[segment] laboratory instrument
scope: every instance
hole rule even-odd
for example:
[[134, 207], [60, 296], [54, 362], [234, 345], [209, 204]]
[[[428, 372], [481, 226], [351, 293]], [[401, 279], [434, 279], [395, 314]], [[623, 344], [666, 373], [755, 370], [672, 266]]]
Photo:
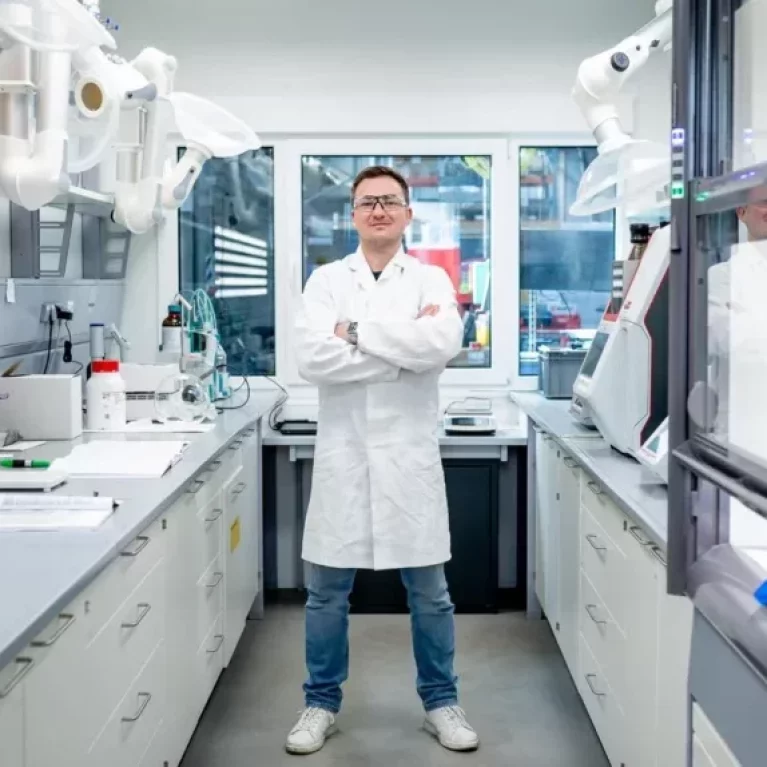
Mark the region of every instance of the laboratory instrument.
[[656, 17], [641, 29], [614, 46], [580, 63], [572, 94], [598, 144], [598, 154], [583, 174], [575, 201], [569, 211], [574, 215], [590, 215], [612, 209], [621, 203], [628, 217], [669, 204], [670, 166], [670, 149], [662, 144], [633, 138], [622, 128], [616, 102], [620, 91], [630, 77], [643, 67], [652, 53], [670, 48], [672, 33], [672, 0], [658, 0], [655, 5]]
[[81, 435], [83, 430], [82, 409], [82, 385], [80, 377], [67, 374], [39, 374], [22, 376], [0, 377], [0, 431], [17, 431], [26, 440], [71, 440]]
[[667, 417], [636, 453], [636, 457], [644, 467], [664, 484], [668, 484], [668, 419]]
[[126, 415], [128, 422], [144, 419], [152, 419], [156, 417], [155, 398], [157, 389], [165, 379], [180, 372], [178, 359], [175, 363], [157, 364], [122, 363], [120, 367], [120, 371], [126, 386]]
[[196, 422], [208, 419], [215, 419], [216, 413], [209, 395], [209, 388], [198, 377], [186, 372], [176, 372], [160, 383], [155, 393], [155, 405], [156, 417], [165, 422], [177, 421], [188, 422]]
[[484, 436], [496, 434], [496, 422], [492, 410], [492, 404], [490, 400], [477, 398], [468, 398], [462, 401], [451, 403], [446, 410], [443, 422], [445, 433], [451, 435], [464, 435]]
[[120, 363], [116, 360], [94, 360], [92, 364], [92, 374], [86, 385], [86, 398], [87, 428], [92, 431], [119, 431], [125, 427], [127, 420], [126, 397], [126, 387], [125, 382], [120, 373]]
[[[621, 452], [634, 455], [667, 416], [668, 350], [668, 272], [670, 253], [670, 226], [663, 226], [655, 231], [637, 263], [624, 262], [635, 269], [623, 301], [622, 296], [623, 285], [613, 296], [582, 367], [573, 389], [574, 398], [583, 403], [598, 430], [610, 445]], [[616, 320], [612, 313], [617, 306], [619, 312]]]

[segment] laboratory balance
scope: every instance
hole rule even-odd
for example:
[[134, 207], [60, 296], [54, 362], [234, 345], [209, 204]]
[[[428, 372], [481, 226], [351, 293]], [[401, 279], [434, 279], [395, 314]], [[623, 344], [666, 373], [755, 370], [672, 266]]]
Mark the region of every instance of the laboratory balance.
[[454, 436], [490, 436], [496, 434], [496, 422], [492, 410], [492, 404], [490, 400], [475, 398], [468, 398], [463, 401], [452, 403], [446, 410], [443, 424], [445, 433]]

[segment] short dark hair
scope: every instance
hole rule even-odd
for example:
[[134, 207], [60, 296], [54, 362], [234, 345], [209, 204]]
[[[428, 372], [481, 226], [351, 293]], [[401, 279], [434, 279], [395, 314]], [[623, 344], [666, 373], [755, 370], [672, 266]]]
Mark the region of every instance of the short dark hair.
[[410, 203], [410, 196], [408, 184], [404, 177], [392, 167], [377, 165], [368, 167], [359, 172], [352, 185], [352, 197], [354, 198], [358, 188], [363, 181], [370, 179], [385, 177], [391, 178], [398, 183], [402, 190], [405, 201]]

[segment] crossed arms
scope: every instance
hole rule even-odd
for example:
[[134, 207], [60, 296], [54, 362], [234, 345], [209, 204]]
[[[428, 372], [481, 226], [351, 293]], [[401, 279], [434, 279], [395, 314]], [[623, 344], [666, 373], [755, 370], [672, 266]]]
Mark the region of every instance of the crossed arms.
[[431, 269], [424, 295], [424, 306], [417, 318], [360, 321], [357, 328], [358, 344], [352, 345], [345, 337], [343, 326], [338, 328], [338, 318], [326, 269], [320, 269], [312, 274], [307, 282], [296, 324], [297, 345], [296, 349], [299, 371], [307, 381], [317, 384], [374, 383], [395, 381], [402, 369], [417, 373], [443, 368], [461, 349], [463, 332], [462, 323], [457, 311], [454, 289], [447, 274], [441, 269]]

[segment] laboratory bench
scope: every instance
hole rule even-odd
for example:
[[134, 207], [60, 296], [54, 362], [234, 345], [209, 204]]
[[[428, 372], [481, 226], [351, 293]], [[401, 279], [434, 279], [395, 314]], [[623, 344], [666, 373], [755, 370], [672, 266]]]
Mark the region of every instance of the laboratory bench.
[[[494, 435], [447, 435], [442, 431], [439, 438], [447, 493], [452, 555], [446, 566], [446, 576], [457, 612], [477, 613], [497, 611], [500, 607], [524, 608], [526, 562], [524, 519], [527, 433], [524, 427], [511, 426], [498, 429]], [[269, 593], [273, 598], [285, 598], [302, 591], [306, 581], [305, 566], [301, 558], [302, 531], [310, 493], [315, 436], [285, 436], [264, 428], [264, 474], [271, 479], [265, 485], [276, 490], [265, 499], [265, 556]], [[407, 611], [406, 594], [398, 571], [359, 571], [350, 599], [353, 613], [387, 613]]]
[[688, 685], [693, 609], [691, 600], [666, 594], [667, 493], [665, 487], [649, 480], [642, 465], [610, 448], [598, 433], [575, 422], [569, 414], [569, 401], [549, 400], [536, 393], [511, 393], [511, 398], [528, 418], [528, 616], [533, 619], [546, 617], [612, 766], [687, 767]]
[[25, 453], [25, 457], [51, 459], [63, 456], [82, 440], [127, 439], [185, 440], [190, 443], [179, 461], [160, 479], [71, 479], [53, 494], [90, 497], [95, 493], [121, 501], [118, 509], [94, 531], [0, 533], [0, 578], [3, 584], [0, 614], [0, 741], [3, 745], [3, 767], [48, 767], [52, 764], [81, 767], [178, 765], [221, 671], [227, 666], [249, 616], [259, 617], [262, 608], [261, 419], [275, 404], [276, 395], [255, 392], [247, 406], [221, 414], [211, 431], [197, 434], [154, 434], [86, 435], [72, 442], [51, 442]]

